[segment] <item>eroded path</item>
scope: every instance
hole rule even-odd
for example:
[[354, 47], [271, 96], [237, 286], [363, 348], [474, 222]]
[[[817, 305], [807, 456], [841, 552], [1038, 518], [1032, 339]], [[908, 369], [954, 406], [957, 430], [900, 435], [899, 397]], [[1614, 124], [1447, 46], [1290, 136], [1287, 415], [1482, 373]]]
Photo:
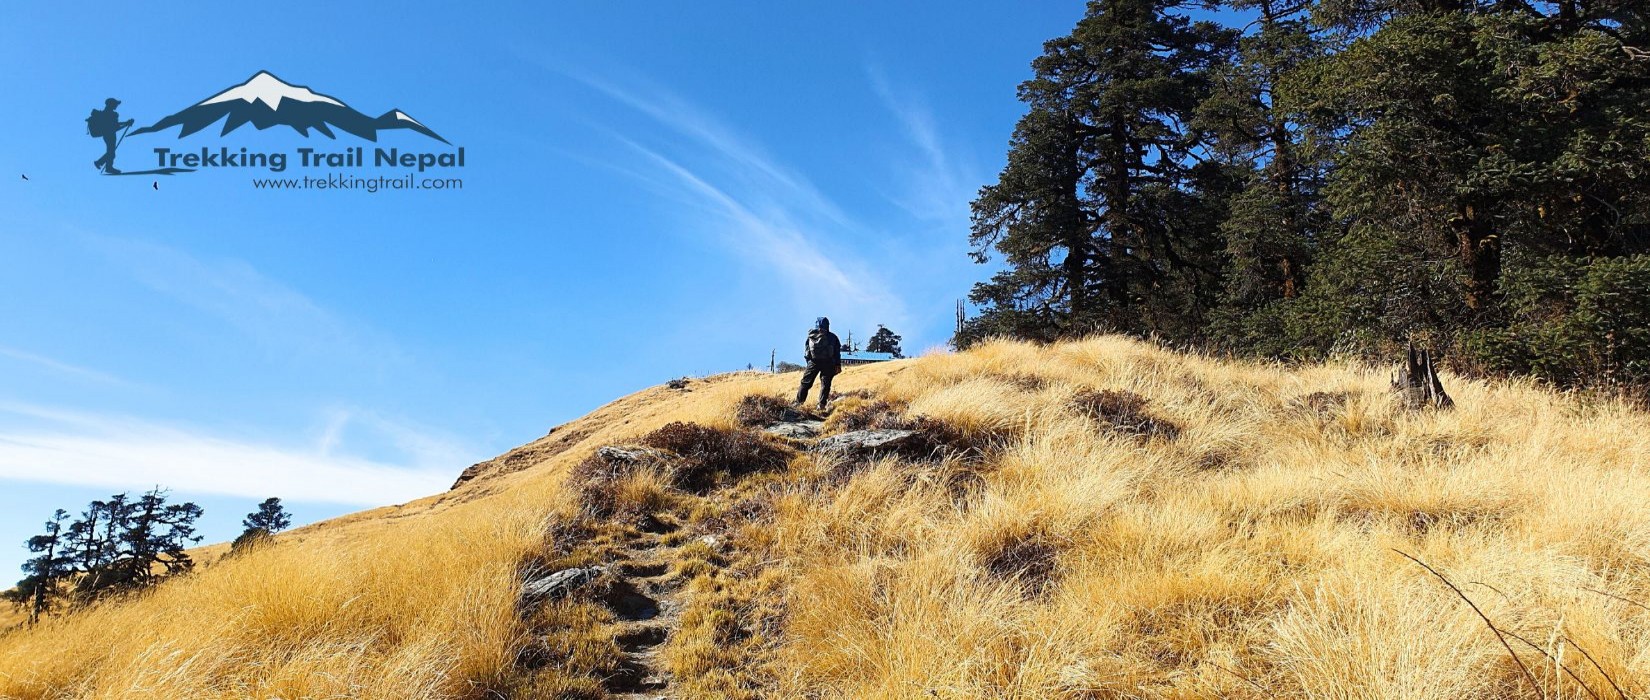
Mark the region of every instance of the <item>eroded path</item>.
[[756, 417], [740, 416], [741, 428], [717, 428], [674, 422], [630, 444], [604, 446], [574, 469], [568, 480], [579, 509], [550, 535], [543, 558], [530, 567], [523, 589], [523, 612], [535, 638], [524, 664], [544, 677], [533, 691], [507, 697], [608, 698], [761, 698], [774, 687], [767, 662], [779, 643], [786, 573], [766, 560], [762, 523], [783, 491], [830, 480], [816, 471], [815, 455], [835, 453], [826, 463], [842, 466], [888, 450], [920, 448], [918, 431], [889, 426], [862, 426], [824, 436], [822, 417], [797, 411], [769, 397], [751, 397], [740, 407], [755, 403]]

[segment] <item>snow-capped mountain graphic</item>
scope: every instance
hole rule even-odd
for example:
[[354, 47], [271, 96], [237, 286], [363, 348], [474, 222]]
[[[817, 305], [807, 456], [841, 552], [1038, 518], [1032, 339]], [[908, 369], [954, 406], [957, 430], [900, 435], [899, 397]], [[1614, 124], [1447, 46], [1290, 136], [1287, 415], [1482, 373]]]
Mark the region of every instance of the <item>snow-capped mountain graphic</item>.
[[315, 92], [306, 87], [287, 83], [267, 71], [260, 71], [248, 80], [148, 126], [131, 131], [130, 135], [158, 132], [176, 126], [182, 126], [178, 136], [182, 138], [223, 120], [222, 136], [248, 123], [260, 130], [284, 124], [307, 137], [311, 129], [333, 139], [335, 129], [376, 143], [378, 131], [389, 129], [409, 129], [446, 143], [445, 139], [401, 110], [393, 109], [376, 118], [370, 117], [329, 96]]

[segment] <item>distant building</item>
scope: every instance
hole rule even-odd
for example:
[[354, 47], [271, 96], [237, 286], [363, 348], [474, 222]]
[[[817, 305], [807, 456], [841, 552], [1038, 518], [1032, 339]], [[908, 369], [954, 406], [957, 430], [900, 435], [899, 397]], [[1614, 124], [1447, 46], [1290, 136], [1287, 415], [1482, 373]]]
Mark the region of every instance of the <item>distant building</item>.
[[841, 354], [841, 360], [843, 365], [854, 365], [867, 364], [898, 359], [893, 353], [884, 353], [857, 351], [855, 352], [845, 352]]

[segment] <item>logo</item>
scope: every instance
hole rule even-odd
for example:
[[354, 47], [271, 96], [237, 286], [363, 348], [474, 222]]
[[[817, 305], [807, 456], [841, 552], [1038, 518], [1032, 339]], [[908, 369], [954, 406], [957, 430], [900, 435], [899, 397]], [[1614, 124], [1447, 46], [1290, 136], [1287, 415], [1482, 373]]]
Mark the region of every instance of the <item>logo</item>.
[[[208, 169], [249, 168], [284, 174], [289, 168], [315, 171], [326, 182], [339, 183], [337, 170], [373, 167], [415, 169], [420, 173], [433, 168], [463, 168], [465, 152], [398, 107], [373, 118], [335, 97], [284, 81], [264, 70], [245, 81], [146, 126], [134, 129], [134, 119], [122, 120], [118, 111], [121, 101], [110, 97], [86, 119], [88, 134], [105, 142], [104, 154], [92, 164], [104, 175], [170, 175]], [[340, 148], [301, 147], [288, 151], [258, 151], [224, 145], [192, 147], [158, 144], [139, 157], [120, 150], [128, 138], [162, 134], [176, 127], [178, 141], [221, 123], [217, 136], [223, 139], [247, 124], [260, 131], [283, 125], [306, 139], [315, 133], [337, 141], [340, 133], [376, 144], [381, 132], [395, 130], [412, 131], [450, 148], [409, 151], [399, 147], [344, 146]], [[116, 168], [117, 152], [129, 162], [147, 163], [132, 171]]]

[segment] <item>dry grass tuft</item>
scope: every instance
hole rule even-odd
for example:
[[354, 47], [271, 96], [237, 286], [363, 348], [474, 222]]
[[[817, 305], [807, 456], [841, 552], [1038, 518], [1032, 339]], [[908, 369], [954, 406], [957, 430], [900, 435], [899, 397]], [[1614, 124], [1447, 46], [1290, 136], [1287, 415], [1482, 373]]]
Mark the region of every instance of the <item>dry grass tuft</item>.
[[1071, 404], [1076, 411], [1106, 429], [1122, 434], [1148, 438], [1159, 437], [1172, 440], [1179, 436], [1180, 428], [1172, 422], [1155, 415], [1147, 408], [1149, 399], [1128, 390], [1081, 390], [1072, 399]]
[[908, 421], [905, 415], [905, 406], [896, 402], [882, 399], [853, 397], [839, 400], [830, 416], [826, 419], [824, 428], [827, 433], [837, 433], [863, 430], [882, 429], [896, 429], [904, 427]]
[[1341, 413], [1347, 406], [1354, 396], [1349, 392], [1337, 392], [1315, 391], [1298, 398], [1294, 403], [1308, 413], [1322, 419], [1330, 419]]
[[1057, 573], [1057, 560], [1061, 546], [1050, 534], [1034, 524], [1027, 523], [1018, 528], [990, 531], [974, 544], [976, 560], [985, 572], [999, 580], [1011, 580], [1024, 586], [1034, 594], [1041, 594], [1049, 587]]
[[[920, 436], [901, 452], [912, 459], [977, 458], [1003, 441], [1013, 429], [1005, 425], [982, 424], [966, 421], [961, 424], [937, 416], [912, 413], [909, 406], [899, 401], [877, 398], [865, 398], [841, 401], [825, 423], [825, 433], [830, 434], [861, 430], [891, 429], [916, 431]], [[850, 467], [839, 474], [853, 473], [853, 465], [844, 465]]]
[[692, 423], [674, 422], [649, 433], [641, 439], [642, 445], [672, 452], [678, 458], [671, 462], [669, 477], [674, 485], [695, 492], [703, 492], [730, 479], [746, 475], [783, 469], [794, 454], [793, 450], [778, 444], [753, 431], [708, 427]]
[[768, 394], [752, 394], [741, 398], [735, 410], [734, 418], [739, 424], [749, 427], [765, 427], [784, 421], [796, 421], [808, 416], [784, 399]]

